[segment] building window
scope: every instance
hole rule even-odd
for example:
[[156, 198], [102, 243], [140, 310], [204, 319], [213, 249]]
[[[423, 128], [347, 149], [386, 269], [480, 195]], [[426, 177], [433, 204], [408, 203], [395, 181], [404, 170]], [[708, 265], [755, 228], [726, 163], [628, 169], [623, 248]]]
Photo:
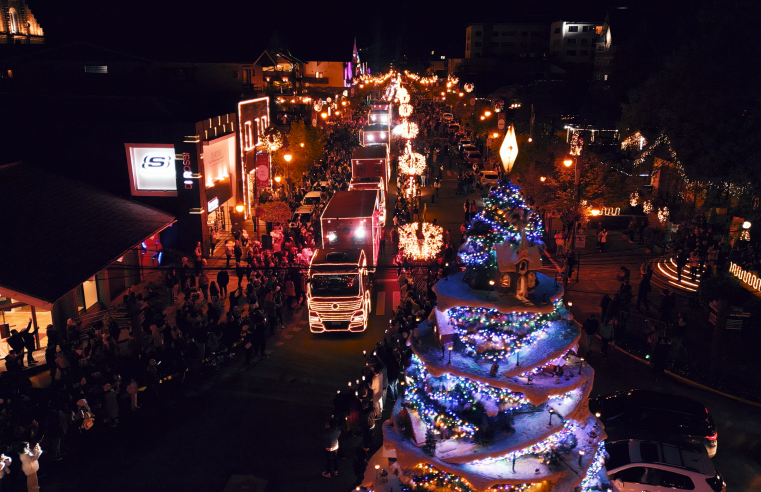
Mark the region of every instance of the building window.
[[584, 45], [588, 44], [588, 39], [581, 39], [581, 44], [585, 44]]
[[562, 28], [559, 27], [555, 28], [554, 33], [555, 34], [559, 34], [561, 33], [561, 29]]
[[603, 76], [605, 81], [609, 80], [608, 79], [608, 74], [604, 74]]
[[11, 33], [15, 34], [19, 32], [19, 20], [17, 12], [14, 8], [9, 8], [10, 30]]
[[567, 50], [566, 53], [569, 56], [576, 56], [576, 50]]
[[84, 69], [85, 73], [91, 73], [106, 74], [108, 73], [107, 68], [107, 66], [84, 66]]
[[578, 32], [578, 27], [580, 26], [572, 25], [570, 26], [568, 26], [568, 32]]
[[604, 46], [602, 45], [598, 45], [597, 47], [597, 51], [600, 52], [604, 51]]
[[480, 42], [475, 42], [474, 45], [476, 47], [481, 47], [482, 43]]
[[581, 50], [580, 52], [580, 56], [587, 56], [589, 54], [588, 50]]
[[481, 37], [482, 35], [482, 31], [476, 31], [475, 34], [476, 37]]
[[576, 39], [570, 38], [572, 39], [568, 39], [567, 42], [569, 44], [576, 44]]
[[583, 32], [593, 32], [594, 30], [594, 26], [583, 26], [582, 31]]

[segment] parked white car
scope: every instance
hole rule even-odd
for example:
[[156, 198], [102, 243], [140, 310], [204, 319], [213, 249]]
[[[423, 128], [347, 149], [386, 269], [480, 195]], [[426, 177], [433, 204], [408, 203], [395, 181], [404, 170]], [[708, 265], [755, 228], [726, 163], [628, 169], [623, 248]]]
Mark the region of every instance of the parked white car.
[[663, 492], [675, 490], [690, 490], [696, 492], [726, 492], [726, 485], [722, 477], [715, 468], [704, 446], [687, 442], [664, 442], [635, 439], [608, 442], [604, 445], [609, 456], [606, 460], [606, 468], [609, 479], [620, 492]]

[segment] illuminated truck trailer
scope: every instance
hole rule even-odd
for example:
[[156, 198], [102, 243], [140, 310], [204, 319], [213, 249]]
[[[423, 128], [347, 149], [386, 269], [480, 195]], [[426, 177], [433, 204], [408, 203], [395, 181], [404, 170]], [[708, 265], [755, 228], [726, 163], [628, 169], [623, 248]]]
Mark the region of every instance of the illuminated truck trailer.
[[351, 190], [336, 192], [330, 200], [321, 216], [322, 248], [344, 249], [361, 248], [365, 252], [369, 269], [373, 273], [377, 264], [381, 228], [382, 228], [381, 218], [383, 214], [380, 190]]
[[352, 180], [356, 179], [376, 177], [380, 176], [384, 177], [386, 182], [390, 181], [391, 174], [389, 162], [389, 149], [388, 145], [375, 145], [364, 147], [358, 147], [353, 150], [351, 159], [352, 171]]
[[388, 146], [390, 141], [390, 133], [388, 125], [378, 124], [370, 124], [372, 125], [367, 125], [362, 128], [360, 137], [360, 141], [363, 146], [379, 145], [384, 144]]
[[310, 330], [314, 333], [338, 331], [363, 332], [367, 327], [369, 314], [371, 307], [371, 286], [368, 276], [367, 261], [364, 251], [358, 248], [350, 249], [318, 249], [312, 257], [308, 274], [307, 297]]

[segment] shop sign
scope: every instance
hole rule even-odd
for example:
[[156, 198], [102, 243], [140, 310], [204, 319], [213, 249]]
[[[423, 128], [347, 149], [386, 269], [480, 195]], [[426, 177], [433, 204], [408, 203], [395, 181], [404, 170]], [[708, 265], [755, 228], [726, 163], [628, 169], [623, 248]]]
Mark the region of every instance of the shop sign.
[[177, 175], [175, 165], [175, 152], [173, 144], [136, 144], [126, 143], [125, 147], [130, 173], [131, 192], [133, 196], [147, 196], [154, 195], [177, 196]]
[[207, 205], [207, 209], [208, 213], [210, 213], [217, 209], [219, 206], [219, 198], [213, 198], [212, 200], [208, 201]]
[[185, 189], [193, 189], [193, 178], [194, 180], [190, 159], [190, 153], [182, 153], [183, 169], [183, 181]]

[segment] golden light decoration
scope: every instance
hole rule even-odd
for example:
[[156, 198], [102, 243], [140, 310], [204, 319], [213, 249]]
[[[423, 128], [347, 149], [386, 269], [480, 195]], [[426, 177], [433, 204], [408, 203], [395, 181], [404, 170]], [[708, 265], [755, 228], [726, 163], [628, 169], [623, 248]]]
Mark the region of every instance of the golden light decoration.
[[405, 88], [401, 87], [402, 88], [397, 89], [396, 95], [401, 105], [402, 104], [408, 104], [410, 101], [410, 97], [409, 93]]
[[420, 175], [425, 171], [426, 165], [426, 160], [424, 156], [413, 151], [409, 140], [406, 145], [403, 153], [399, 158], [399, 169], [401, 173], [409, 175]]
[[648, 213], [652, 212], [653, 208], [654, 208], [652, 203], [650, 200], [646, 200], [648, 201], [643, 202], [642, 208], [643, 206], [643, 212], [647, 214]]
[[621, 144], [622, 149], [643, 150], [644, 146], [647, 145], [647, 141], [643, 135], [638, 131], [626, 138]]
[[657, 214], [658, 218], [661, 223], [665, 223], [668, 220], [670, 213], [667, 207], [665, 206], [661, 208], [660, 207]]
[[413, 107], [409, 104], [401, 104], [399, 107], [398, 112], [399, 110], [399, 115], [404, 118], [408, 117], [412, 114], [413, 110]]
[[274, 131], [274, 132], [264, 136], [264, 137], [259, 144], [261, 148], [271, 153], [275, 152], [281, 148], [283, 143], [282, 134], [278, 131]]
[[393, 129], [393, 134], [401, 137], [408, 140], [416, 138], [418, 134], [418, 127], [416, 123], [405, 120], [400, 124]]
[[518, 146], [514, 127], [512, 124], [507, 131], [499, 152], [503, 165], [503, 167], [506, 173], [510, 173], [518, 154]]
[[314, 107], [313, 105], [314, 111], [318, 112], [321, 111], [322, 107], [322, 103], [320, 101], [316, 101], [318, 102], [315, 102]]
[[464, 90], [469, 93], [474, 91], [474, 84], [472, 83], [467, 83], [465, 84], [464, 85]]
[[443, 227], [426, 222], [422, 222], [422, 237], [418, 236], [420, 223], [414, 222], [399, 227], [399, 248], [404, 250], [404, 256], [410, 259], [427, 261], [436, 258], [443, 246]]
[[637, 206], [639, 201], [639, 195], [638, 191], [635, 191], [631, 193], [630, 198], [630, 205], [633, 206]]
[[577, 131], [573, 131], [571, 138], [569, 154], [576, 156], [580, 155], [583, 147], [583, 139], [581, 136], [581, 132]]
[[453, 75], [449, 75], [448, 77], [448, 81], [455, 85], [459, 83], [459, 79], [457, 76]]

